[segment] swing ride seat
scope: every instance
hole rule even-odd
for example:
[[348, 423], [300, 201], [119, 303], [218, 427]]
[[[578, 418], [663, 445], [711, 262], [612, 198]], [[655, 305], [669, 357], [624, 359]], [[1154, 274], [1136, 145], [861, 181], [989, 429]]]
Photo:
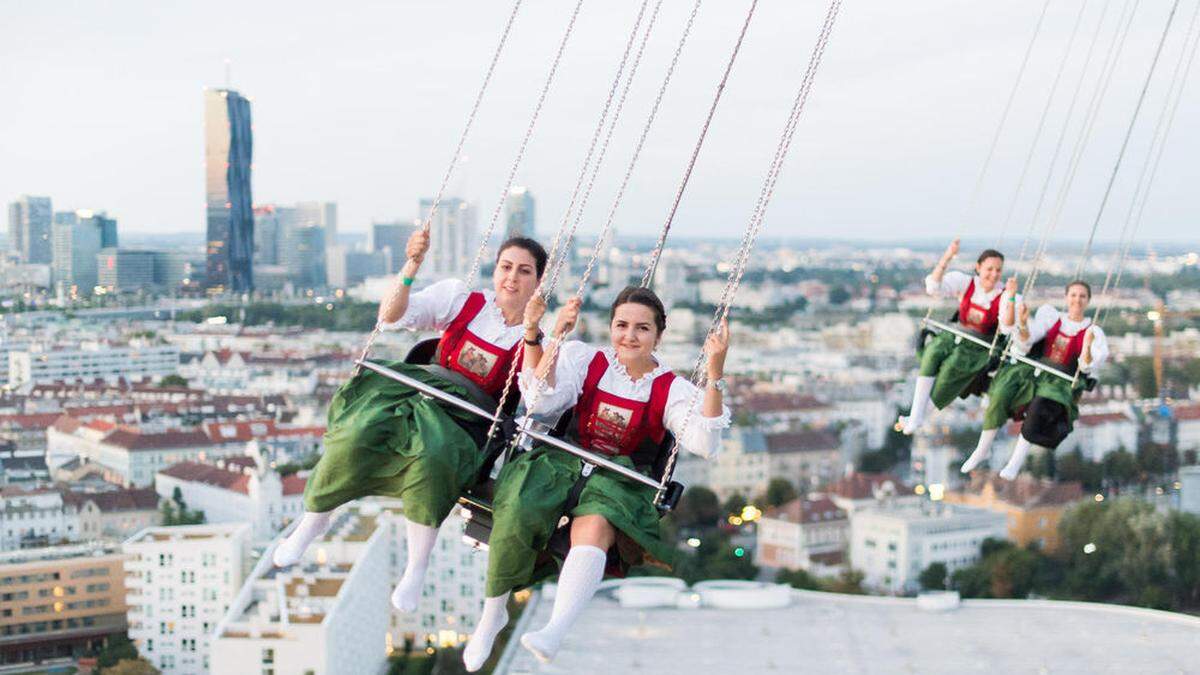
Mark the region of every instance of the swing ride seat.
[[[459, 499], [466, 524], [464, 531], [464, 541], [476, 548], [485, 548], [488, 543], [493, 523], [492, 492], [485, 494], [467, 494]], [[579, 497], [591, 473], [579, 477], [571, 489], [558, 524], [544, 553], [563, 558], [569, 548], [570, 525], [573, 519], [570, 513], [578, 503]], [[645, 468], [643, 472], [662, 485], [674, 440], [673, 434], [667, 432], [661, 442], [657, 444], [654, 462], [639, 468]], [[681, 483], [672, 480], [667, 483], [662, 495], [655, 504], [661, 517], [676, 507], [685, 487]], [[550, 435], [560, 439], [566, 438], [574, 416], [572, 408], [563, 414]], [[505, 459], [510, 461], [520, 450], [516, 450]], [[615, 549], [609, 551], [610, 563], [615, 555]], [[492, 487], [495, 482], [488, 480], [487, 487]]]
[[[1004, 349], [1000, 349], [998, 354], [992, 345], [988, 345], [990, 356], [987, 366], [977, 374], [959, 395], [959, 398], [966, 399], [972, 396], [982, 396], [989, 389], [992, 377], [1002, 362], [1000, 355]], [[953, 324], [958, 323], [958, 310], [956, 309], [945, 324], [927, 319], [922, 322], [921, 329], [918, 333], [916, 346], [918, 354], [922, 351], [929, 338], [938, 334], [939, 330], [945, 330], [953, 333], [961, 338], [970, 334], [961, 333], [954, 329]], [[1001, 346], [999, 340], [995, 346]], [[970, 336], [969, 339], [977, 336]]]

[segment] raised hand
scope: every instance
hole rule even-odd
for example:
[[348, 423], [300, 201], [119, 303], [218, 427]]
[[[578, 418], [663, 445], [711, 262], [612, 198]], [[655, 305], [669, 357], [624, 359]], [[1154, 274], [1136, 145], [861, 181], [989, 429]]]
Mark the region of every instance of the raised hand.
[[947, 263], [957, 256], [960, 248], [960, 238], [955, 238], [948, 246], [943, 256], [943, 261]]
[[430, 246], [430, 233], [422, 229], [419, 229], [410, 236], [406, 245], [406, 257], [418, 264], [422, 262]]
[[524, 309], [523, 318], [523, 323], [526, 333], [536, 331], [547, 309], [547, 303], [540, 291], [534, 293], [530, 298]]
[[730, 344], [730, 331], [727, 319], [722, 319], [718, 328], [707, 337], [704, 347], [704, 352], [707, 357], [707, 372], [709, 380], [717, 380], [723, 377], [724, 366]]
[[578, 298], [572, 298], [557, 312], [554, 335], [560, 338], [572, 331], [577, 324], [582, 303], [582, 300]]
[[1019, 304], [1018, 311], [1019, 323], [1023, 331], [1028, 329], [1029, 309], [1026, 303], [1023, 302]]
[[1006, 293], [1011, 297], [1015, 297], [1018, 288], [1017, 277], [1014, 275], [1006, 281], [1004, 291]]

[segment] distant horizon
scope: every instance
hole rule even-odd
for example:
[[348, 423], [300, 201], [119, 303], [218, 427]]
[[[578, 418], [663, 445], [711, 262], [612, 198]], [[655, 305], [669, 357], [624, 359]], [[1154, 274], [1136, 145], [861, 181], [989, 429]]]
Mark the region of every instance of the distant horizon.
[[[14, 29], [0, 47], [0, 86], [10, 97], [0, 109], [0, 128], [7, 132], [0, 172], [0, 199], [7, 203], [22, 194], [49, 195], [58, 207], [104, 209], [134, 234], [204, 232], [203, 89], [222, 86], [225, 59], [232, 61], [231, 87], [254, 101], [254, 202], [336, 201], [340, 230], [362, 232], [371, 220], [414, 217], [419, 198], [436, 192], [511, 3], [391, 3], [369, 0], [336, 9], [235, 3], [225, 0], [170, 6], [133, 0], [116, 6], [7, 3], [0, 14]], [[1100, 57], [1083, 69], [1086, 44], [1095, 36], [1101, 57], [1117, 27], [1117, 7], [1050, 3], [974, 209], [967, 205], [1045, 0], [1018, 0], [991, 8], [949, 0], [911, 5], [869, 0], [843, 8], [768, 213], [766, 230], [806, 239], [831, 231], [848, 241], [894, 241], [921, 222], [921, 239], [949, 238], [961, 223], [1002, 223], [1013, 203], [1011, 234], [1032, 215], [1061, 129], [1071, 149], [1097, 78]], [[818, 3], [760, 3], [677, 215], [678, 235], [714, 237], [744, 224], [754, 204], [825, 9]], [[565, 210], [639, 2], [586, 3], [515, 182], [533, 190], [540, 220], [549, 230]], [[572, 4], [526, 0], [447, 191], [478, 204], [481, 228], [490, 219]], [[660, 224], [673, 198], [747, 7], [747, 1], [702, 6], [615, 222]], [[1090, 230], [1167, 17], [1166, 6], [1144, 3], [1136, 13], [1063, 210], [1055, 238], [1082, 240]], [[1200, 85], [1185, 88], [1138, 241], [1186, 241], [1200, 219], [1192, 158], [1200, 155], [1200, 128], [1184, 122], [1200, 111]], [[602, 223], [686, 21], [691, 2], [665, 2], [586, 213], [587, 228]], [[1188, 52], [1183, 40], [1193, 11], [1189, 6], [1175, 18], [1098, 234], [1110, 242], [1122, 228], [1155, 125], [1168, 107], [1171, 78]], [[1056, 167], [1042, 218], [1050, 213], [1066, 159]], [[1065, 127], [1069, 97], [1081, 82], [1080, 110]], [[1046, 108], [1058, 64], [1066, 64], [1058, 93]], [[1049, 112], [1038, 144], [1032, 145], [1043, 109]], [[1030, 169], [1018, 196], [1017, 185], [1027, 158]], [[1069, 41], [1078, 16], [1079, 40]]]

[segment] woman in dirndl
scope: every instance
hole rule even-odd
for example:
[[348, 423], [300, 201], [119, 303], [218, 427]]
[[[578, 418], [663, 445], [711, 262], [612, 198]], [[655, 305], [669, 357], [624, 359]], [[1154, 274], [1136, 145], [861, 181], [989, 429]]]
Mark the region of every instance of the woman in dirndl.
[[[330, 403], [323, 455], [308, 479], [304, 496], [306, 512], [291, 535], [277, 547], [272, 559], [278, 567], [298, 563], [309, 545], [327, 530], [334, 508], [356, 499], [374, 495], [401, 498], [407, 523], [407, 566], [391, 597], [394, 607], [407, 613], [416, 609], [429, 559], [441, 523], [451, 511], [463, 489], [475, 483], [484, 458], [481, 449], [491, 422], [419, 393], [416, 389], [364, 368], [338, 389]], [[429, 233], [417, 230], [406, 245], [407, 260], [392, 292], [381, 304], [377, 322], [381, 330], [441, 331], [433, 366], [382, 361], [385, 366], [478, 405], [495, 407], [523, 340], [540, 342], [538, 327], [523, 324], [526, 303], [534, 296], [547, 262], [543, 246], [527, 238], [510, 238], [500, 246], [490, 290], [472, 291], [461, 279], [442, 280], [410, 296], [410, 288], [430, 246]]]
[[[672, 564], [674, 544], [661, 539], [654, 489], [602, 469], [586, 472], [582, 460], [550, 446], [537, 446], [505, 465], [497, 480], [484, 607], [480, 621], [464, 652], [464, 664], [473, 672], [485, 663], [496, 635], [508, 620], [505, 606], [510, 592], [533, 583], [537, 577], [538, 558], [564, 515], [571, 515], [569, 551], [561, 565], [550, 624], [521, 638], [521, 644], [544, 662], [553, 658], [564, 635], [592, 597], [607, 569], [619, 575], [630, 566], [645, 563]], [[666, 326], [664, 305], [650, 289], [629, 286], [619, 294], [610, 311], [610, 345], [601, 349], [577, 341], [565, 342], [557, 354], [544, 357], [538, 365], [526, 361], [521, 378], [523, 401], [548, 420], [572, 408], [568, 440], [645, 474], [655, 462], [666, 432], [672, 433], [682, 449], [709, 459], [719, 451], [722, 429], [729, 426], [730, 414], [723, 402], [723, 371], [730, 338], [726, 321], [705, 342], [708, 382], [703, 392], [686, 379], [675, 375], [654, 353]], [[580, 308], [577, 299], [559, 311], [554, 334], [565, 335], [575, 324]], [[566, 514], [572, 492], [579, 496]]]
[[1070, 433], [1078, 413], [1077, 402], [1085, 384], [1077, 375], [1095, 375], [1107, 359], [1109, 351], [1105, 333], [1085, 315], [1091, 296], [1090, 285], [1077, 279], [1066, 286], [1066, 312], [1062, 313], [1051, 305], [1040, 306], [1031, 321], [1027, 305], [1021, 302], [1012, 349], [1015, 353], [1036, 359], [1047, 366], [1072, 377], [1075, 382], [1047, 373], [1041, 373], [1031, 365], [1017, 361], [1005, 363], [995, 376], [989, 388], [983, 428], [977, 447], [961, 469], [963, 473], [968, 473], [986, 460], [999, 427], [1009, 419], [1023, 419], [1021, 434], [1007, 463], [999, 475], [1008, 480], [1014, 480], [1031, 450], [1053, 451]]
[[[991, 342], [997, 330], [1001, 305], [1015, 296], [1015, 279], [1004, 287], [999, 283], [1003, 269], [1004, 257], [998, 250], [987, 249], [978, 256], [974, 274], [946, 269], [959, 251], [959, 240], [955, 239], [948, 247], [939, 262], [925, 280], [926, 292], [932, 296], [951, 296], [959, 299], [957, 322], [959, 327], [984, 340]], [[989, 349], [944, 330], [921, 348], [919, 374], [916, 380], [910, 413], [903, 423], [902, 432], [911, 436], [922, 426], [931, 407], [941, 410], [965, 392], [979, 375], [987, 369], [991, 356]]]

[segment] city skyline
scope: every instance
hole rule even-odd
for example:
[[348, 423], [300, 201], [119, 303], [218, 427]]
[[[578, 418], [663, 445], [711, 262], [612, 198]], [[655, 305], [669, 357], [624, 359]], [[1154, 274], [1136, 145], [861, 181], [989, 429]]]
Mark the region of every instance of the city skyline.
[[[61, 54], [48, 55], [20, 41], [9, 44], [12, 67], [4, 76], [19, 103], [0, 114], [7, 127], [23, 129], [0, 171], [0, 185], [9, 200], [21, 194], [49, 194], [64, 207], [106, 208], [130, 233], [202, 231], [195, 203], [201, 154], [195, 132], [195, 92], [218, 79], [224, 57], [233, 58], [233, 85], [257, 100], [255, 192], [263, 203], [319, 199], [339, 202], [344, 232], [366, 232], [371, 221], [413, 217], [411, 204], [433, 193], [508, 8], [496, 4], [456, 18], [455, 32], [382, 42], [366, 24], [439, 22], [448, 10], [427, 4], [394, 8], [368, 5], [325, 21], [302, 10], [281, 17], [254, 8], [244, 25], [202, 44], [183, 27], [214, 19], [179, 9], [164, 15], [148, 47], [170, 39], [161, 59], [139, 59], [138, 49], [107, 44], [84, 67], [68, 58], [91, 43], [89, 30], [125, 19], [80, 11], [64, 19], [21, 7], [12, 13], [34, 26], [60, 19], [68, 39]], [[840, 24], [764, 232], [781, 237], [847, 236], [879, 238], [918, 222], [926, 238], [954, 234], [1041, 3], [1017, 2], [987, 16], [947, 1], [912, 11], [875, 5]], [[817, 8], [763, 6], [756, 17], [677, 219], [682, 236], [712, 236], [740, 228], [750, 208], [814, 30]], [[542, 231], [557, 227], [619, 50], [636, 5], [603, 14], [587, 5], [517, 180], [539, 195]], [[703, 7], [617, 221], [624, 232], [657, 227], [667, 208], [744, 7]], [[530, 2], [523, 10], [449, 191], [490, 213], [568, 8]], [[1138, 13], [1058, 233], [1067, 239], [1086, 236], [1165, 16], [1160, 7]], [[1032, 55], [1033, 68], [1021, 86], [973, 221], [1001, 221], [1077, 10], [1052, 5]], [[684, 3], [666, 3], [591, 204], [592, 221], [607, 204], [688, 8]], [[1176, 126], [1142, 227], [1145, 239], [1180, 239], [1199, 210], [1188, 198], [1186, 160], [1200, 141], [1195, 131]], [[1098, 237], [1115, 239], [1190, 16], [1180, 10]], [[47, 91], [69, 90], [107, 100], [148, 84], [158, 92], [130, 120], [127, 110], [46, 110]], [[138, 166], [103, 174], [63, 170], [118, 143], [139, 145]], [[330, 52], [295, 53], [291, 42], [254, 29], [269, 15], [299, 39], [326, 28]], [[88, 70], [116, 59], [130, 64], [124, 78], [87, 77]], [[297, 57], [295, 71], [267, 64], [270, 48]], [[1037, 177], [1049, 162], [1047, 133], [1030, 174]], [[1089, 35], [1100, 17], [1098, 8], [1085, 13], [1081, 31]], [[1185, 89], [1179, 117], [1195, 109], [1197, 93]], [[1064, 77], [1073, 82], [1082, 55], [1077, 44]], [[1050, 129], [1057, 127], [1067, 104], [1063, 99], [1052, 109]], [[1032, 212], [1032, 188], [1027, 186], [1017, 213]], [[1117, 16], [1104, 16], [1102, 42]], [[937, 12], [937, 30], [921, 19]]]

